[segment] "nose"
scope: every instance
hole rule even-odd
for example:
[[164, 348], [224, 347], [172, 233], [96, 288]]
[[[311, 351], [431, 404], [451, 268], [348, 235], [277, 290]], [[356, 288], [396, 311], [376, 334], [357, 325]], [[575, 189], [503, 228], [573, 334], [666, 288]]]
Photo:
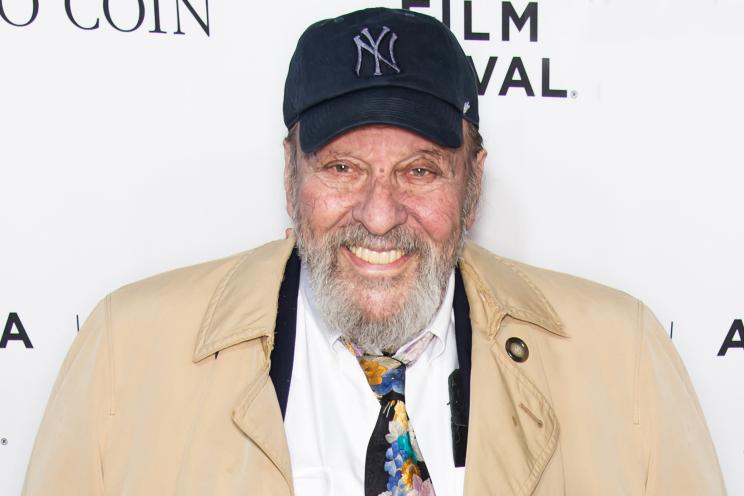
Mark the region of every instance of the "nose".
[[405, 223], [407, 219], [407, 213], [404, 206], [400, 202], [395, 191], [391, 189], [391, 186], [381, 181], [377, 180], [370, 185], [353, 209], [352, 213], [354, 220], [361, 223], [373, 235], [384, 235], [395, 227]]

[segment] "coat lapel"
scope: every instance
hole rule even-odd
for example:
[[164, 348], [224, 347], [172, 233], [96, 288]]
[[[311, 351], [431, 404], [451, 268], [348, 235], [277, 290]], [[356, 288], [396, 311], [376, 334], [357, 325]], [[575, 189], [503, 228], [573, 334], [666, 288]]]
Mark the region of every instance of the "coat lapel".
[[472, 353], [470, 417], [465, 482], [465, 495], [472, 496], [487, 494], [512, 495], [531, 495], [558, 445], [559, 426], [553, 409], [544, 395], [496, 343], [496, 336], [509, 318], [531, 323], [557, 335], [566, 336], [555, 313], [543, 296], [517, 269], [501, 259], [472, 245], [467, 246], [460, 266], [469, 303], [472, 329]]
[[280, 406], [275, 388], [270, 378], [271, 352], [274, 347], [274, 338], [282, 276], [295, 244], [295, 239], [291, 237], [285, 240], [273, 242], [250, 251], [241, 256], [216, 289], [209, 304], [198, 335], [192, 361], [198, 362], [214, 355], [219, 360], [219, 351], [246, 341], [260, 340], [261, 346], [249, 347], [254, 351], [244, 359], [258, 361], [262, 366], [255, 368], [254, 376], [245, 378], [247, 385], [236, 402], [232, 414], [232, 422], [269, 458], [286, 482], [289, 494], [293, 494], [291, 465]]
[[465, 494], [471, 496], [486, 494], [513, 495], [531, 495], [558, 444], [559, 426], [552, 408], [540, 391], [503, 355], [496, 345], [488, 342], [482, 334], [476, 334], [473, 338], [471, 407], [465, 485]]
[[275, 389], [269, 377], [269, 367], [267, 366], [252, 380], [237, 403], [232, 416], [234, 422], [267, 456], [281, 473], [285, 480], [291, 495], [293, 490], [291, 465], [284, 428], [283, 421]]

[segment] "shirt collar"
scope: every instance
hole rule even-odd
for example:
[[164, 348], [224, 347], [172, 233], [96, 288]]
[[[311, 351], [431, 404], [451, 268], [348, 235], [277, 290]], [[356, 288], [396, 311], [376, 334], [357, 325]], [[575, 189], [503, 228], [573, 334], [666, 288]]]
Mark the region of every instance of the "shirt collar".
[[[448, 333], [452, 332], [453, 314], [454, 286], [454, 269], [449, 277], [445, 294], [441, 304], [430, 324], [425, 329], [434, 334], [435, 338], [432, 345], [433, 349], [429, 359], [435, 358], [443, 353], [447, 342]], [[417, 339], [425, 333], [421, 333]]]

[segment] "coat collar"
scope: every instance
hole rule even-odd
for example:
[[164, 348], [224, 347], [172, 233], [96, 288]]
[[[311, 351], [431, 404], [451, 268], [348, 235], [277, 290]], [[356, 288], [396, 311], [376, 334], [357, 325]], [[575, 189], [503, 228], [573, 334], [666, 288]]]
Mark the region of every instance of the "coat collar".
[[[267, 353], [272, 349], [278, 296], [284, 269], [296, 241], [293, 235], [286, 239], [272, 242], [241, 254], [215, 290], [207, 307], [197, 338], [193, 359], [195, 363], [221, 350], [247, 340], [263, 337], [267, 338]], [[469, 241], [465, 247], [460, 264], [467, 293], [470, 302], [477, 298], [483, 303], [471, 309], [471, 318], [483, 321], [476, 327], [485, 331], [490, 339], [498, 328], [497, 324], [506, 313], [516, 319], [532, 323], [558, 335], [567, 336], [562, 324], [551, 305], [537, 287], [515, 263], [497, 256]]]
[[263, 337], [267, 338], [267, 353], [273, 346], [273, 334], [278, 303], [278, 295], [285, 266], [295, 244], [294, 236], [284, 240], [274, 241], [246, 252], [240, 256], [216, 288], [210, 300], [197, 336], [193, 359], [197, 362], [221, 350], [247, 340]]
[[[459, 263], [471, 308], [471, 319], [484, 320], [479, 327], [487, 333], [490, 339], [497, 332], [499, 320], [505, 315], [536, 325], [556, 335], [568, 337], [563, 325], [552, 306], [544, 295], [516, 262], [497, 256], [472, 242], [468, 242]], [[474, 305], [475, 301], [480, 301], [483, 305]]]

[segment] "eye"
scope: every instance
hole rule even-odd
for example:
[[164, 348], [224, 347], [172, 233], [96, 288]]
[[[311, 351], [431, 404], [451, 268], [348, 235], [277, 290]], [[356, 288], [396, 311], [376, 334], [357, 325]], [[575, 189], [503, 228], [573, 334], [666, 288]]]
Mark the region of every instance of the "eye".
[[413, 176], [418, 177], [425, 177], [433, 173], [428, 169], [421, 167], [416, 167], [411, 169], [411, 172]]
[[336, 163], [331, 166], [331, 167], [335, 172], [340, 173], [348, 173], [351, 169], [349, 165], [344, 163]]

